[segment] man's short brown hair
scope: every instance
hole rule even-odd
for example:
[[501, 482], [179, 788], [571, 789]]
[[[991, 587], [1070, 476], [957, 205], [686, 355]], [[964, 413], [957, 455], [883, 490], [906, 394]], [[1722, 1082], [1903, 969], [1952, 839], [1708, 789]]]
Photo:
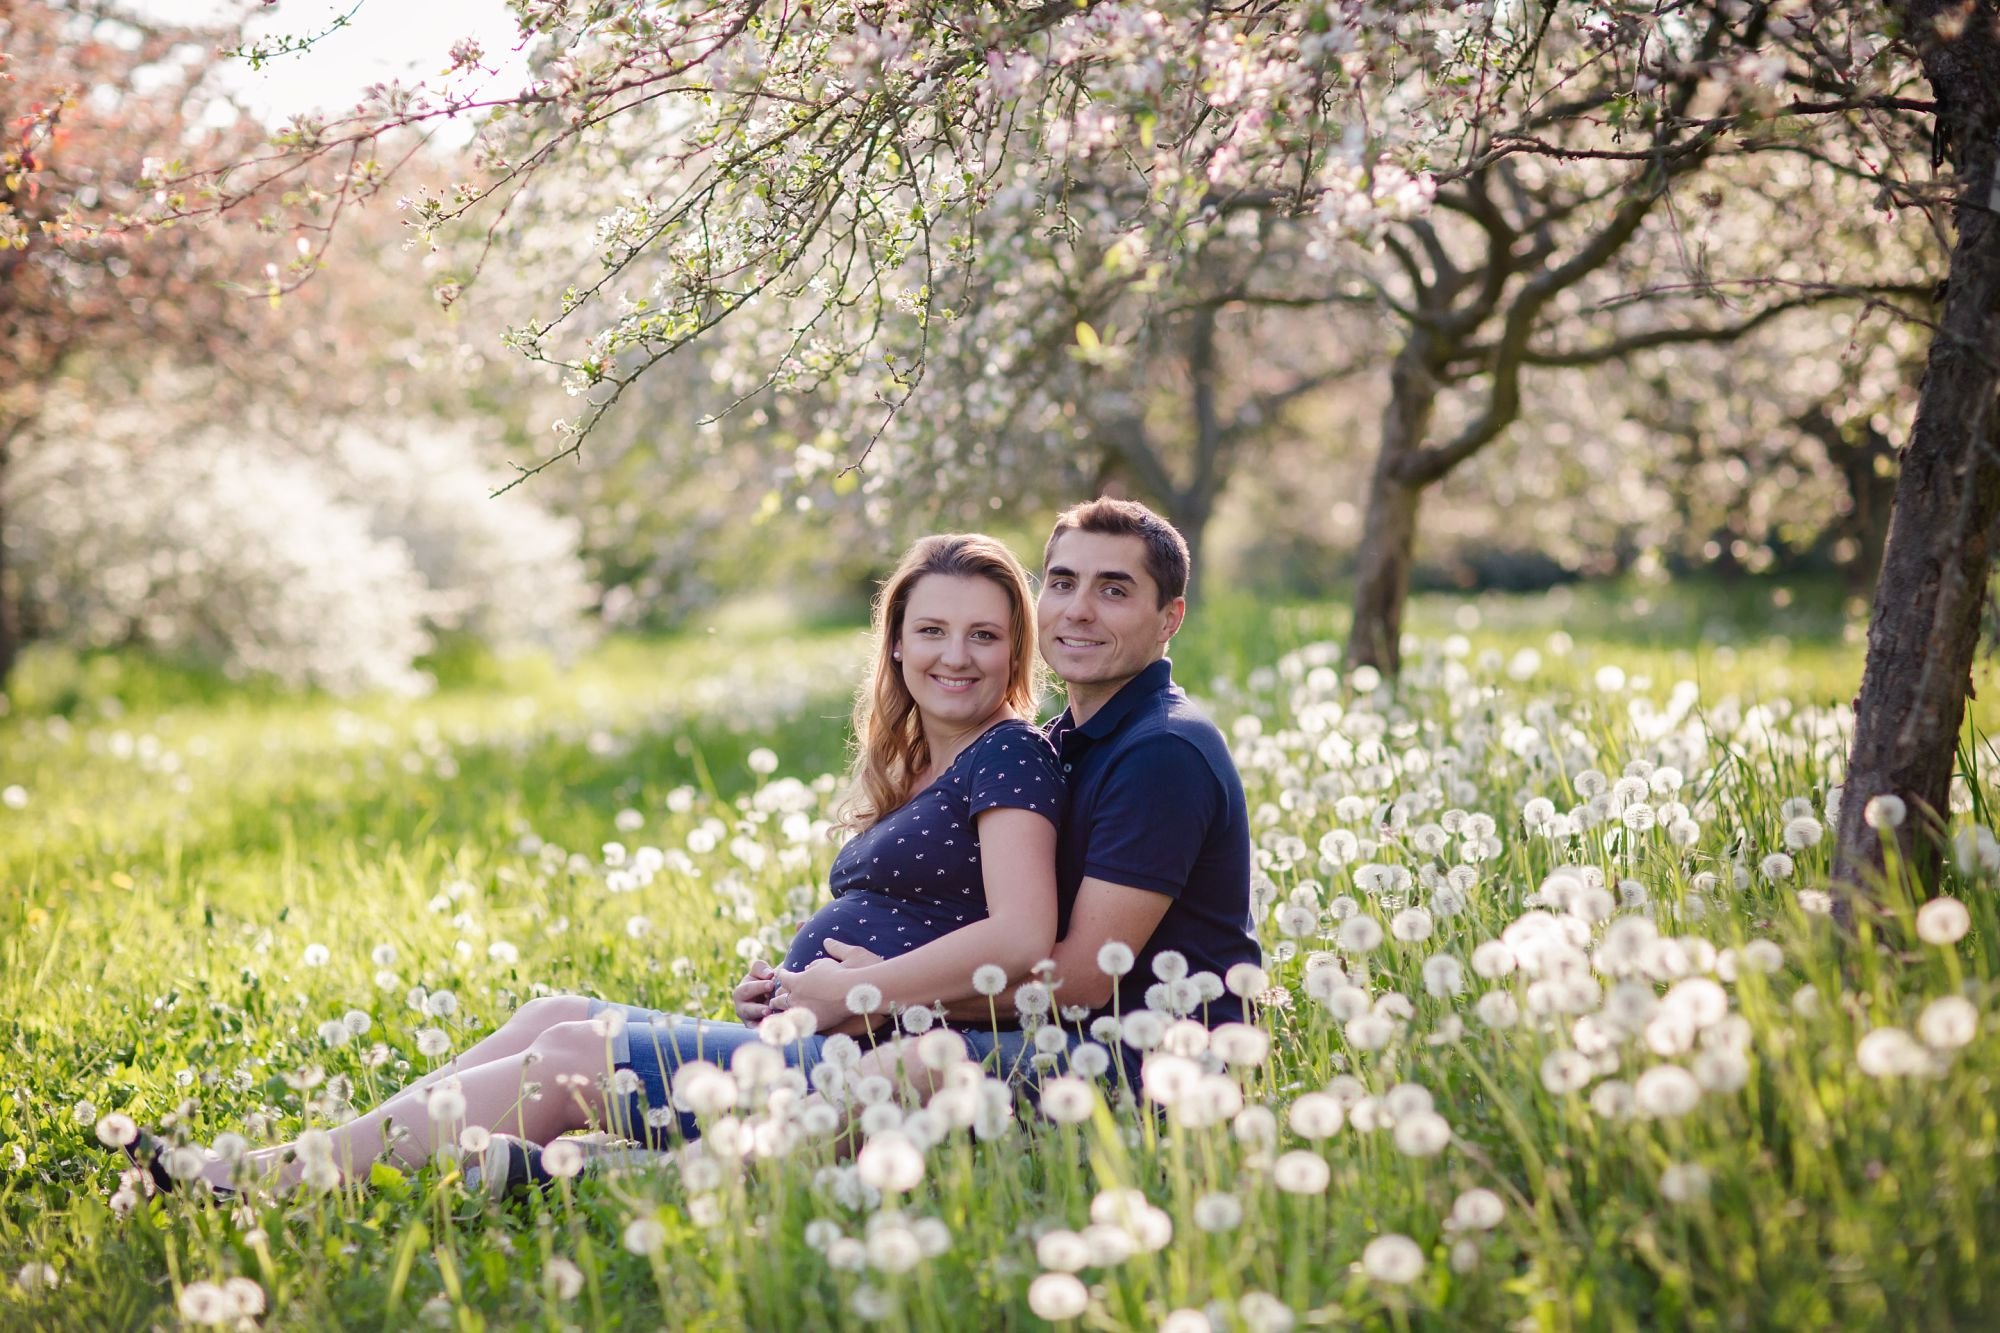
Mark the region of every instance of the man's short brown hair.
[[1190, 553], [1185, 539], [1172, 524], [1140, 502], [1108, 497], [1101, 497], [1073, 506], [1058, 516], [1045, 547], [1043, 567], [1046, 571], [1055, 541], [1068, 531], [1077, 530], [1102, 535], [1139, 537], [1146, 547], [1146, 570], [1155, 583], [1160, 607], [1186, 594], [1190, 570]]

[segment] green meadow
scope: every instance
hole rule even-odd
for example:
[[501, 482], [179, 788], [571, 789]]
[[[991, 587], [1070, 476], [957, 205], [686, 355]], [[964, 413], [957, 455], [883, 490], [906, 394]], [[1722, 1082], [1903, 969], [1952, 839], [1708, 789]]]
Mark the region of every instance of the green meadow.
[[1261, 1034], [1156, 1036], [1144, 1088], [1094, 1090], [1083, 1114], [968, 1126], [916, 1106], [870, 1117], [921, 1152], [921, 1178], [884, 1187], [836, 1138], [801, 1130], [795, 1102], [750, 1079], [700, 1145], [559, 1181], [550, 1193], [502, 1201], [468, 1188], [462, 1161], [220, 1205], [129, 1183], [99, 1132], [116, 1115], [204, 1146], [226, 1133], [274, 1142], [342, 1119], [446, 1060], [418, 1052], [417, 1033], [438, 1028], [462, 1051], [530, 996], [569, 991], [720, 1017], [746, 957], [781, 953], [788, 925], [823, 895], [863, 610], [801, 623], [770, 607], [739, 607], [674, 638], [606, 641], [576, 664], [444, 658], [424, 699], [306, 697], [123, 655], [29, 657], [0, 732], [0, 1326], [92, 1330], [204, 1325], [291, 1328], [1213, 1328], [1979, 1328], [2000, 1320], [2000, 1067], [1994, 670], [1983, 665], [1940, 884], [1897, 871], [1844, 939], [1826, 911], [1832, 800], [1863, 648], [1829, 587], [1592, 587], [1522, 598], [1418, 599], [1404, 679], [1392, 687], [1340, 666], [1340, 609], [1213, 596], [1175, 648], [1176, 673], [1232, 737], [1254, 815], [1264, 976], [1245, 979]]

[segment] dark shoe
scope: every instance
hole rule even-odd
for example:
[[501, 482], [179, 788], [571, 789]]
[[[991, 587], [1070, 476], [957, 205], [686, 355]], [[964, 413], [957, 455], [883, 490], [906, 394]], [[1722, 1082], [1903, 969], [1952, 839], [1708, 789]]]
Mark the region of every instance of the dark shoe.
[[554, 1181], [542, 1165], [540, 1146], [511, 1135], [494, 1134], [481, 1156], [478, 1167], [467, 1174], [469, 1187], [502, 1198], [518, 1196], [532, 1187], [545, 1191]]
[[[133, 1142], [124, 1145], [123, 1151], [132, 1164], [141, 1168], [147, 1172], [156, 1192], [170, 1194], [178, 1192], [183, 1182], [178, 1181], [167, 1171], [164, 1159], [166, 1152], [175, 1146], [159, 1139], [148, 1131], [141, 1129]], [[211, 1197], [218, 1201], [234, 1201], [237, 1191], [222, 1186], [207, 1184]]]

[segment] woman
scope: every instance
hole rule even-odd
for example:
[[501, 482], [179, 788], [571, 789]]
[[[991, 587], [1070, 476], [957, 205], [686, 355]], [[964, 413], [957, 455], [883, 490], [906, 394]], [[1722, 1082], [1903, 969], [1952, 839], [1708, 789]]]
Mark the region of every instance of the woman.
[[[977, 534], [926, 537], [910, 547], [874, 608], [875, 661], [855, 707], [857, 754], [844, 820], [852, 835], [836, 857], [831, 878], [834, 897], [800, 929], [785, 962], [794, 972], [821, 958], [828, 939], [863, 945], [886, 960], [869, 974], [880, 995], [879, 1016], [959, 990], [975, 968], [991, 962], [1018, 976], [1051, 951], [1057, 924], [1054, 855], [1064, 791], [1054, 755], [1032, 721], [1038, 684], [1031, 593], [1020, 563], [997, 541]], [[676, 1118], [684, 1136], [698, 1132], [692, 1115], [668, 1112], [672, 1075], [689, 1060], [727, 1065], [738, 1047], [760, 1041], [749, 1021], [765, 1014], [773, 983], [761, 964], [735, 993], [741, 1024], [703, 1020], [568, 995], [532, 999], [444, 1073], [405, 1090], [356, 1120], [306, 1140], [205, 1164], [202, 1177], [219, 1189], [240, 1178], [289, 1186], [313, 1166], [356, 1180], [382, 1155], [415, 1167], [477, 1125], [495, 1135], [483, 1165], [494, 1188], [540, 1176], [536, 1145], [593, 1125], [657, 1143]], [[783, 1050], [786, 1063], [805, 1069], [815, 1063], [827, 1035], [797, 1032]], [[162, 1186], [172, 1188], [157, 1145], [148, 1137], [130, 1149]]]

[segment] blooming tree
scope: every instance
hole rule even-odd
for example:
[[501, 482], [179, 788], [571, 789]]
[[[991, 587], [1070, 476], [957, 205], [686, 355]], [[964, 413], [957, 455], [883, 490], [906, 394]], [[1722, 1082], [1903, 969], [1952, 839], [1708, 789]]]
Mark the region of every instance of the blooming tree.
[[[243, 269], [245, 238], [225, 229], [126, 225], [147, 197], [135, 180], [153, 157], [161, 170], [183, 154], [223, 160], [255, 149], [254, 135], [204, 128], [204, 111], [217, 97], [209, 80], [229, 31], [145, 21], [113, 2], [53, 0], [0, 8], [0, 313], [0, 505], [10, 457], [61, 369], [84, 354], [163, 346], [215, 349], [242, 339], [255, 311], [220, 285]], [[6, 568], [8, 520], [0, 508], [0, 682], [4, 682], [18, 648], [18, 581]], [[170, 207], [164, 195], [150, 206]]]
[[[1647, 349], [1738, 339], [1804, 306], [1908, 297], [1923, 289], [1899, 244], [1821, 245], [1822, 191], [1863, 183], [1887, 235], [1936, 198], [1911, 152], [1936, 105], [1912, 95], [1919, 68], [1893, 30], [1916, 33], [1931, 78], [1983, 79], [1988, 6], [1894, 9], [1817, 0], [1710, 0], [1674, 6], [1280, 2], [1221, 7], [1184, 0], [987, 5], [922, 3], [582, 5], [520, 0], [521, 32], [547, 42], [538, 80], [522, 92], [489, 99], [452, 80], [436, 91], [378, 87], [348, 118], [294, 123], [270, 156], [168, 178], [152, 222], [228, 210], [280, 184], [315, 210], [380, 189], [393, 136], [443, 116], [482, 116], [480, 170], [451, 188], [411, 193], [408, 210], [426, 237], [479, 215], [489, 244], [546, 236], [562, 217], [592, 216], [588, 262], [552, 308], [515, 326], [511, 345], [562, 370], [581, 407], [526, 476], [579, 449], [597, 422], [653, 366], [695, 340], [736, 335], [738, 395], [819, 395], [836, 465], [941, 475], [997, 468], [1013, 433], [981, 425], [1034, 419], [1037, 351], [1090, 362], [1106, 353], [1095, 321], [1033, 279], [1051, 253], [1101, 253], [1115, 293], [1183, 291], [1210, 255], [1207, 234], [1246, 214], [1289, 229], [1298, 276], [1359, 283], [1397, 325], [1359, 556], [1350, 661], [1393, 669], [1423, 494], [1511, 427], [1533, 370], [1611, 363]], [[1769, 159], [1796, 164], [1777, 230], [1732, 237], [1730, 194], [1755, 186]], [[934, 412], [924, 386], [954, 342], [985, 353], [962, 410]], [[1948, 94], [1941, 149], [1977, 167], [1984, 93]], [[1011, 297], [1046, 314], [1015, 331], [978, 322]], [[449, 303], [477, 270], [481, 247], [434, 290]], [[450, 55], [456, 76], [472, 77], [483, 53], [464, 42]]]

